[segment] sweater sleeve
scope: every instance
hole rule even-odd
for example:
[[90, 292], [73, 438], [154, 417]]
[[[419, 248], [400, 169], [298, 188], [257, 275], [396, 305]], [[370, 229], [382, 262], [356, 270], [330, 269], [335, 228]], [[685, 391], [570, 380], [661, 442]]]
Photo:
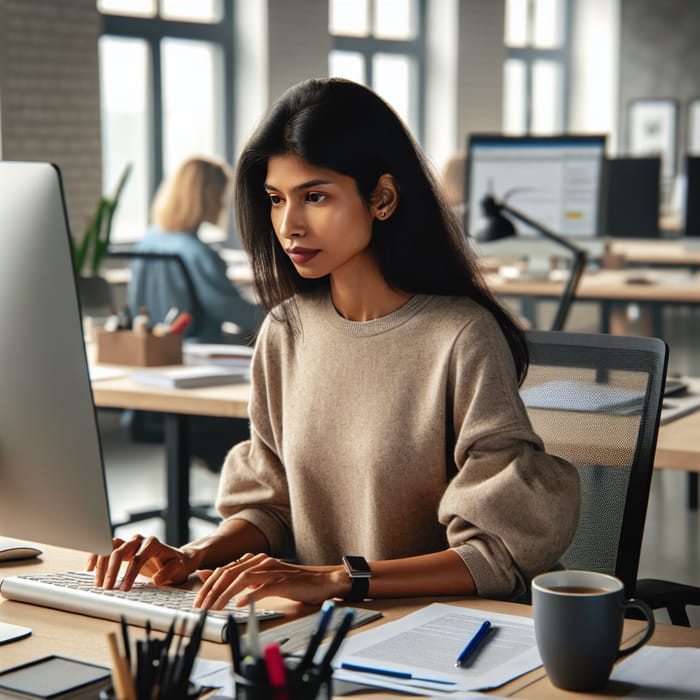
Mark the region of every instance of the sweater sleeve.
[[257, 341], [251, 369], [252, 390], [250, 402], [251, 439], [234, 446], [225, 459], [220, 479], [216, 506], [222, 517], [243, 519], [256, 526], [267, 538], [271, 555], [282, 557], [293, 557], [294, 553], [289, 492], [286, 471], [278, 456], [278, 450], [273, 421], [278, 413], [270, 408], [279, 403], [278, 393], [274, 388], [278, 383], [269, 376], [271, 370], [269, 361], [264, 358], [269, 318], [263, 325]]
[[554, 566], [571, 541], [578, 521], [579, 487], [577, 471], [567, 461], [545, 453], [541, 439], [534, 433], [518, 391], [517, 379], [506, 341], [493, 318], [483, 313], [465, 328], [455, 344], [451, 358], [450, 380], [453, 403], [454, 455], [457, 472], [447, 487], [439, 507], [439, 519], [446, 526], [449, 545], [459, 554], [472, 575], [479, 595], [486, 597], [515, 597], [525, 592], [533, 576]]

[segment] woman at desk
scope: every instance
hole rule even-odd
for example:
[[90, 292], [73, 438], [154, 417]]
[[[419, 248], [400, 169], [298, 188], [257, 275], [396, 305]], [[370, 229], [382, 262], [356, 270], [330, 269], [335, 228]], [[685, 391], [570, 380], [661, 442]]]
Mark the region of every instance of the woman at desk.
[[217, 503], [224, 520], [211, 534], [177, 549], [153, 537], [116, 540], [111, 556], [90, 558], [98, 586], [115, 587], [121, 563], [128, 562], [121, 587], [129, 589], [138, 570], [151, 575], [155, 584], [182, 581], [197, 570], [204, 581], [197, 605], [218, 608], [234, 596], [239, 604], [273, 594], [313, 603], [337, 596], [354, 602], [363, 598], [453, 594], [513, 598], [525, 592], [532, 576], [555, 565], [571, 540], [577, 522], [578, 478], [573, 466], [545, 452], [529, 421], [517, 389], [528, 365], [523, 332], [486, 289], [424, 159], [395, 113], [371, 90], [346, 80], [308, 80], [288, 90], [266, 116], [240, 157], [236, 192], [240, 230], [252, 261], [258, 293], [270, 311], [258, 337], [252, 369], [251, 439], [233, 448], [225, 460]]
[[[227, 277], [227, 265], [217, 252], [197, 237], [203, 223], [217, 225], [225, 208], [232, 173], [226, 164], [215, 159], [202, 157], [193, 157], [184, 161], [170, 179], [162, 183], [152, 205], [151, 216], [152, 224], [135, 249], [140, 252], [175, 254], [180, 256], [191, 279], [198, 302], [198, 316], [188, 339], [206, 343], [228, 342], [221, 328], [224, 322], [233, 322], [240, 330], [238, 337], [228, 338], [229, 342], [249, 342], [264, 316], [259, 306], [245, 299]], [[143, 304], [154, 317], [152, 321], [162, 321], [167, 310], [173, 307], [182, 309], [189, 308], [192, 302], [174, 266], [158, 267], [154, 276], [154, 267], [137, 258], [132, 264], [132, 275], [128, 290], [129, 304], [134, 315]]]

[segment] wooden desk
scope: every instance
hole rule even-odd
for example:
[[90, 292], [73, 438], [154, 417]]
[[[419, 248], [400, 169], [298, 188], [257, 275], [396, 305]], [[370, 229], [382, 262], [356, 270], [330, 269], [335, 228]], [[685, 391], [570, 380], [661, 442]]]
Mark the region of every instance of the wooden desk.
[[195, 415], [236, 418], [246, 418], [250, 389], [249, 384], [232, 384], [213, 387], [185, 389], [167, 389], [151, 387], [136, 384], [127, 377], [92, 381], [93, 396], [96, 407], [155, 411], [164, 414], [164, 435], [166, 450], [166, 484], [167, 504], [165, 521], [166, 531], [165, 540], [172, 544], [183, 544], [189, 540], [190, 491], [189, 486], [190, 454], [188, 435], [188, 416]]
[[687, 245], [683, 239], [666, 240], [662, 239], [610, 239], [609, 244], [609, 252], [614, 255], [622, 257], [626, 264], [653, 266], [674, 266], [696, 268], [700, 267], [700, 247], [694, 243]]
[[[576, 294], [576, 301], [584, 301], [600, 303], [602, 309], [601, 332], [608, 332], [612, 304], [641, 302], [656, 308], [666, 305], [700, 305], [700, 276], [696, 274], [683, 274], [675, 270], [652, 270], [626, 269], [614, 270], [586, 271], [581, 278]], [[491, 290], [499, 296], [536, 300], [559, 300], [564, 287], [564, 282], [526, 278], [506, 279], [497, 274], [486, 274], [486, 280]], [[641, 279], [644, 283], [634, 282]]]
[[[95, 405], [100, 408], [140, 409], [161, 412], [165, 417], [167, 505], [166, 524], [166, 540], [173, 544], [183, 543], [189, 540], [189, 478], [190, 456], [187, 435], [187, 416], [202, 415], [241, 418], [246, 418], [250, 389], [249, 384], [240, 384], [190, 389], [163, 389], [134, 384], [127, 376], [121, 378], [96, 380], [92, 384]], [[660, 427], [655, 462], [655, 468], [673, 469], [695, 473], [700, 472], [700, 444], [696, 438], [700, 433], [700, 410]], [[691, 492], [697, 500], [697, 488], [691, 488]]]
[[[6, 600], [0, 597], [0, 620], [8, 623], [29, 626], [34, 631], [30, 637], [2, 646], [1, 669], [53, 653], [57, 653], [109, 666], [109, 653], [106, 640], [107, 632], [120, 630], [118, 623]], [[0, 564], [0, 577], [20, 574], [83, 569], [87, 557], [84, 553], [41, 545], [45, 553], [39, 560]], [[549, 682], [541, 667], [493, 691], [498, 696], [544, 700], [573, 697], [573, 694], [556, 689]], [[700, 629], [658, 625], [650, 643], [655, 645], [700, 647]], [[370, 624], [375, 625], [398, 618], [433, 600], [425, 599], [388, 599], [369, 602], [368, 607], [384, 611], [384, 618]], [[503, 613], [531, 617], [531, 607], [523, 605], [487, 600], [446, 598], [441, 600], [463, 606]], [[227, 645], [203, 642], [200, 651], [200, 658], [225, 661], [230, 659]], [[630, 686], [610, 682], [601, 694], [574, 694], [577, 699], [621, 697], [630, 691]], [[290, 617], [313, 612], [314, 608], [276, 599], [270, 602], [277, 607], [283, 607]], [[641, 632], [644, 623], [634, 620], [626, 620], [624, 636], [627, 641]], [[398, 697], [393, 693], [372, 692], [358, 696], [367, 699]], [[132, 627], [130, 631], [135, 639], [144, 637], [144, 630]], [[271, 626], [278, 623], [271, 621], [264, 624]]]

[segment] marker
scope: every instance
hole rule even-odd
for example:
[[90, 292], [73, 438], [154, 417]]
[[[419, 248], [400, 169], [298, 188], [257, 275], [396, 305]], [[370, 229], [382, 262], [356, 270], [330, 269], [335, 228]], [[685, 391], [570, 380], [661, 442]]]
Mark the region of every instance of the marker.
[[172, 323], [169, 329], [168, 334], [179, 334], [192, 322], [193, 318], [191, 314], [183, 310]]
[[[284, 661], [277, 643], [273, 642], [265, 646], [264, 653], [268, 679], [270, 686], [274, 689], [284, 689], [286, 685], [286, 671]], [[288, 700], [289, 696], [285, 690], [277, 690], [274, 697], [278, 700]]]
[[469, 641], [458, 657], [455, 666], [460, 667], [464, 666], [474, 653], [480, 644], [485, 638], [491, 627], [491, 621], [485, 620]]

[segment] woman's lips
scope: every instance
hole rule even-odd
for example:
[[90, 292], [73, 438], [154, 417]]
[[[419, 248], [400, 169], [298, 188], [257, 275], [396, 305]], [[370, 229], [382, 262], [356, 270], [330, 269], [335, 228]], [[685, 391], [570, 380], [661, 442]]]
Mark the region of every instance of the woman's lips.
[[298, 247], [286, 249], [286, 251], [294, 264], [304, 264], [310, 261], [314, 257], [315, 257], [320, 250], [309, 249]]

